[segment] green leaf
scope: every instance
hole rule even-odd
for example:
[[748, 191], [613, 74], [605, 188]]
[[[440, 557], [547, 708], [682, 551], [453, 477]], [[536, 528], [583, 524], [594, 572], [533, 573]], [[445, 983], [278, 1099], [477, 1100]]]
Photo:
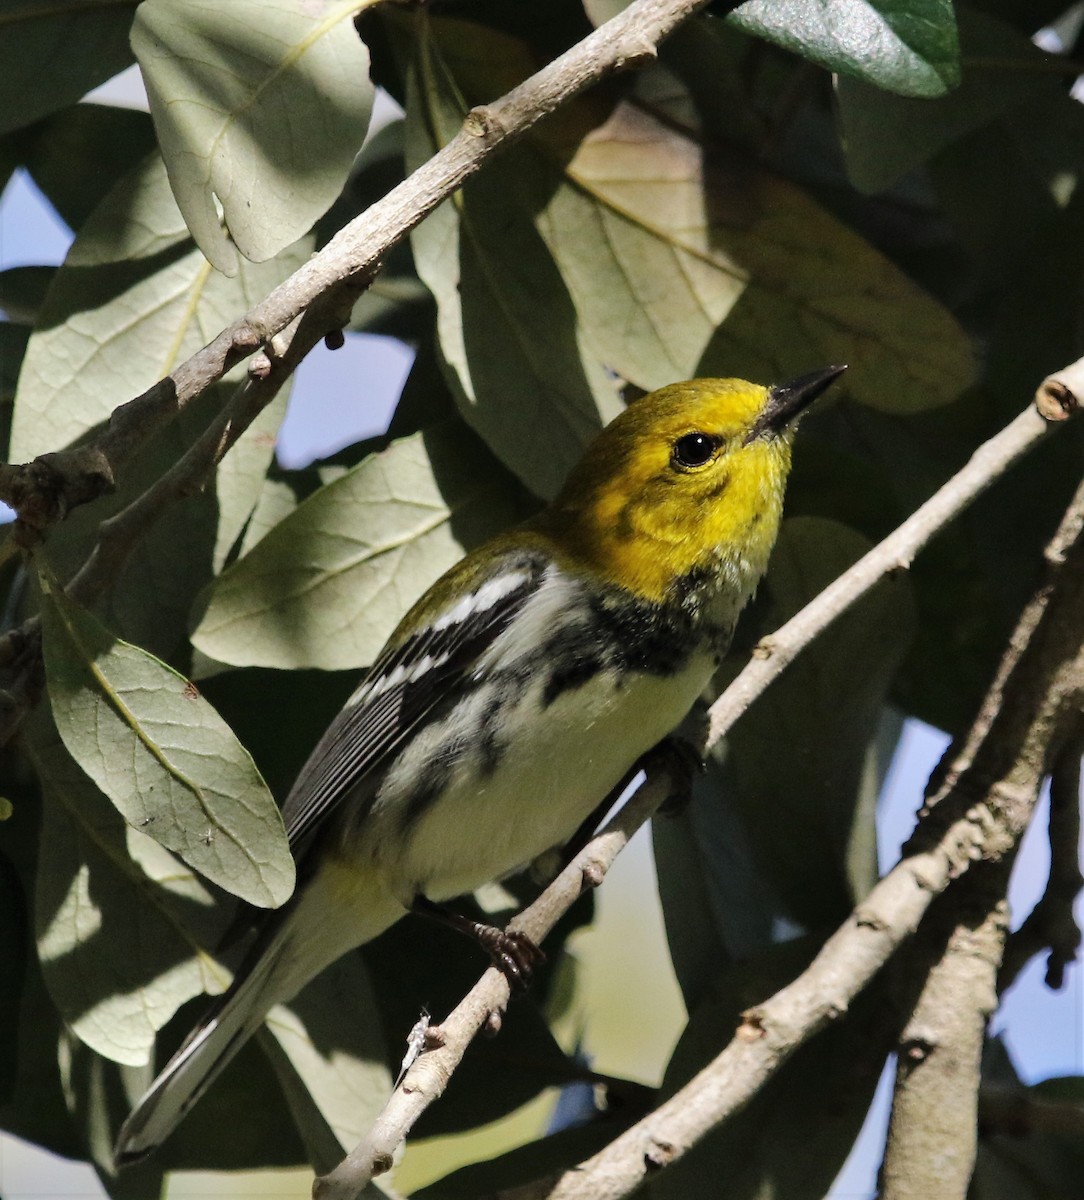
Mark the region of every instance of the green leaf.
[[0, 307], [11, 321], [31, 326], [36, 320], [47, 290], [56, 272], [56, 268], [51, 266], [22, 266], [0, 271]]
[[121, 176], [133, 169], [157, 148], [153, 125], [148, 113], [104, 104], [82, 103], [53, 114], [33, 130], [34, 137], [25, 165], [34, 181], [70, 228], [77, 232]]
[[39, 571], [47, 687], [58, 730], [70, 753], [134, 828], [145, 832], [224, 889], [258, 906], [276, 906], [288, 899], [294, 884], [294, 868], [277, 807], [249, 756], [223, 721], [192, 684], [140, 648], [118, 640], [89, 613], [76, 606]]
[[495, 1195], [569, 1169], [600, 1151], [623, 1132], [639, 1114], [619, 1107], [586, 1123], [535, 1139], [506, 1153], [462, 1168], [429, 1185], [411, 1193], [411, 1200], [475, 1200], [479, 1197]]
[[[461, 192], [434, 211], [411, 235], [418, 272], [437, 301], [437, 329], [441, 350], [462, 414], [500, 458], [538, 495], [552, 498], [593, 434], [621, 410], [616, 388], [597, 358], [583, 346], [569, 293], [529, 215], [545, 197], [546, 179], [529, 179], [502, 159], [466, 185]], [[409, 79], [407, 144], [409, 165], [417, 165], [441, 147], [457, 129], [467, 107], [441, 57], [442, 49], [423, 31]], [[441, 29], [462, 32], [475, 27], [440, 23]], [[528, 201], [517, 195], [526, 188]]]
[[74, 5], [65, 0], [10, 0], [0, 8], [0, 134], [24, 126], [52, 111], [72, 103], [128, 66], [133, 59], [127, 38], [132, 20], [131, 5], [100, 0]]
[[940, 96], [959, 82], [959, 52], [952, 0], [820, 0], [812, 5], [806, 0], [745, 0], [726, 19], [746, 32], [765, 38], [832, 71], [902, 95], [922, 97]]
[[40, 851], [50, 868], [39, 872], [35, 897], [38, 951], [47, 988], [66, 1022], [83, 1042], [113, 1061], [137, 1065], [149, 1062], [157, 1032], [186, 1000], [205, 992], [220, 992], [229, 978], [202, 947], [213, 944], [225, 925], [206, 886], [149, 836], [130, 828], [70, 756], [45, 708], [40, 708], [29, 723], [27, 743], [43, 789], [44, 813]]
[[[49, 290], [38, 328], [32, 337], [17, 392], [11, 452], [19, 460], [64, 447], [108, 417], [120, 402], [145, 390], [273, 288], [303, 261], [309, 250], [304, 243], [293, 246], [269, 264], [245, 266], [233, 280], [218, 274], [194, 247], [170, 193], [161, 159], [156, 155], [119, 180], [84, 225]], [[235, 381], [243, 376], [243, 365], [225, 378]], [[260, 484], [254, 484], [253, 504]]]
[[933, 102], [890, 95], [855, 79], [841, 79], [836, 89], [848, 176], [858, 190], [873, 193], [885, 190], [963, 136], [1031, 100], [1056, 97], [1063, 85], [1043, 68], [1052, 58], [1019, 32], [982, 13], [960, 9], [960, 29], [964, 68], [962, 85], [952, 94]]
[[8, 411], [4, 414], [8, 419], [6, 424], [10, 425], [10, 405], [13, 401], [17, 388], [19, 375], [29, 342], [31, 331], [28, 326], [0, 320], [0, 403]]
[[137, 11], [132, 36], [173, 189], [193, 236], [209, 260], [229, 275], [239, 268], [235, 248], [252, 261], [268, 260], [307, 232], [338, 195], [366, 132], [372, 101], [368, 55], [351, 22], [364, 0], [321, 0], [314, 4], [269, 7], [260, 0], [144, 0]]
[[822, 362], [848, 362], [847, 394], [865, 405], [908, 414], [947, 403], [965, 387], [974, 369], [967, 337], [949, 314], [876, 251], [791, 184], [702, 142], [646, 107], [624, 101], [573, 147], [556, 124], [536, 135], [564, 162], [565, 184], [557, 187], [537, 218], [571, 292], [589, 342], [610, 367], [646, 390], [693, 375], [735, 375], [768, 381], [784, 379]]
[[10, 1102], [15, 1094], [18, 1075], [19, 1012], [27, 973], [27, 905], [21, 882], [7, 854], [0, 851], [0, 961], [5, 965], [0, 980], [0, 1108]]
[[317, 1173], [329, 1170], [366, 1135], [385, 1103], [393, 1085], [386, 1062], [384, 1038], [370, 977], [359, 955], [346, 955], [320, 974], [288, 1005], [276, 1007], [269, 1015], [261, 1042], [269, 1054]]
[[395, 442], [304, 501], [243, 558], [223, 572], [212, 587], [191, 641], [205, 654], [221, 662], [245, 666], [348, 668], [370, 664], [412, 601], [462, 556], [464, 549], [479, 543], [525, 513], [521, 492], [479, 442], [461, 425], [447, 424]]
[[[729, 793], [740, 812], [757, 860], [792, 918], [807, 928], [839, 923], [877, 880], [873, 806], [900, 727], [895, 721], [878, 740], [879, 719], [893, 674], [906, 652], [915, 625], [910, 583], [905, 577], [884, 582], [825, 631], [747, 711], [728, 736], [727, 772], [733, 782]], [[785, 521], [762, 590], [757, 616], [762, 633], [778, 627], [871, 547], [864, 537], [833, 521], [803, 516]]]

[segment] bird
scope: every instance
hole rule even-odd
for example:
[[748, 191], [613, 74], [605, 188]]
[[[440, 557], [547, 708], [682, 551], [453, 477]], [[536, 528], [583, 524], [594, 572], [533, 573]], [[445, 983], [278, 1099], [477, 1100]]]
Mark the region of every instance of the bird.
[[435, 915], [475, 935], [514, 981], [527, 975], [539, 952], [524, 939], [456, 916], [445, 904], [564, 845], [646, 754], [669, 737], [693, 707], [729, 648], [736, 620], [764, 574], [779, 529], [797, 419], [847, 368], [832, 366], [769, 388], [738, 379], [699, 379], [671, 384], [635, 400], [597, 434], [551, 504], [524, 523], [489, 540], [454, 565], [410, 609], [303, 767], [281, 811], [298, 870], [298, 887], [283, 907], [261, 915], [262, 925], [230, 985], [170, 1059], [122, 1125], [113, 1151], [118, 1167], [143, 1159], [162, 1143], [270, 1012], [341, 955], [371, 940], [412, 910]]

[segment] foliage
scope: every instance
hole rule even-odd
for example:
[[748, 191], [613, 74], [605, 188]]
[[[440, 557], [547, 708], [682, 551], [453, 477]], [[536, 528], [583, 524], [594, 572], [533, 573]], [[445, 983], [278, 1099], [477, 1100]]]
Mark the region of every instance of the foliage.
[[[895, 525], [1023, 403], [1043, 375], [1078, 357], [1084, 288], [1084, 112], [1068, 92], [1077, 67], [1029, 40], [1064, 7], [1013, 0], [828, 0], [824, 3], [713, 5], [663, 44], [658, 62], [573, 99], [422, 221], [355, 307], [350, 329], [391, 333], [419, 351], [387, 436], [351, 449], [337, 466], [286, 473], [271, 461], [284, 392], [240, 439], [202, 493], [183, 496], [144, 535], [92, 612], [62, 591], [92, 549], [100, 526], [177, 462], [245, 375], [242, 365], [150, 440], [112, 496], [76, 512], [35, 551], [36, 572], [6, 567], [7, 622], [42, 617], [46, 697], [0, 765], [11, 812], [0, 828], [0, 1125], [52, 1150], [94, 1162], [111, 1194], [157, 1193], [164, 1169], [331, 1163], [375, 1113], [422, 1003], [440, 1015], [466, 990], [479, 965], [455, 940], [403, 924], [317, 980], [239, 1059], [137, 1186], [111, 1176], [108, 1135], [147, 1076], [156, 1034], [175, 1045], [200, 994], [222, 989], [234, 899], [273, 906], [288, 896], [293, 873], [275, 805], [350, 684], [412, 600], [466, 549], [550, 497], [592, 433], [640, 391], [699, 374], [779, 381], [834, 361], [851, 364], [835, 399], [803, 426], [780, 547], [717, 685], [734, 675], [752, 645]], [[23, 167], [76, 235], [63, 266], [0, 271], [0, 398], [13, 462], [93, 437], [119, 403], [143, 391], [292, 273], [313, 249], [451, 139], [471, 106], [495, 99], [625, 5], [615, 0], [373, 4], [184, 0], [82, 6], [3, 0], [0, 4], [0, 184]], [[742, 720], [683, 815], [656, 824], [656, 858], [673, 960], [690, 1018], [661, 1087], [668, 1094], [721, 1048], [740, 1011], [787, 981], [876, 878], [874, 805], [904, 714], [958, 732], [966, 723], [1037, 568], [1039, 550], [1079, 475], [1081, 430], [1069, 429], [1018, 467], [914, 565], [853, 610]], [[870, 1004], [799, 1055], [756, 1105], [650, 1190], [661, 1195], [712, 1196], [736, 1146], [743, 1161], [734, 1196], [820, 1197], [851, 1147], [894, 1033]], [[567, 1027], [579, 984], [559, 945], [591, 917], [586, 905], [562, 927], [532, 998], [515, 1005], [498, 1040], [478, 1046], [421, 1133], [473, 1130], [584, 1074]], [[578, 1160], [615, 1134], [629, 1115], [616, 1106], [582, 1130], [565, 1130], [426, 1188], [434, 1199], [508, 1186]], [[1028, 1148], [993, 1135], [982, 1149], [976, 1195], [1002, 1196], [998, 1163], [1014, 1163], [1014, 1197], [1067, 1197], [1079, 1181], [1056, 1134]], [[151, 115], [74, 101], [135, 57], [147, 86]], [[405, 113], [362, 147], [373, 99], [369, 68]], [[258, 1088], [261, 1120], [237, 1129]], [[1079, 1104], [1079, 1080], [1057, 1094]]]

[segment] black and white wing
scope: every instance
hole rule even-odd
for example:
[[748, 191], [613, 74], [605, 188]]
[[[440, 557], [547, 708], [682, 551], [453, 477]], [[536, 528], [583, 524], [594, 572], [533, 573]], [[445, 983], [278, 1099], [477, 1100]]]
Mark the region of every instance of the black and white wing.
[[478, 659], [521, 610], [536, 587], [543, 564], [520, 557], [486, 576], [418, 631], [387, 645], [348, 703], [330, 725], [300, 773], [284, 805], [283, 818], [291, 847], [297, 853], [336, 807], [365, 777], [386, 765], [442, 702], [473, 679]]

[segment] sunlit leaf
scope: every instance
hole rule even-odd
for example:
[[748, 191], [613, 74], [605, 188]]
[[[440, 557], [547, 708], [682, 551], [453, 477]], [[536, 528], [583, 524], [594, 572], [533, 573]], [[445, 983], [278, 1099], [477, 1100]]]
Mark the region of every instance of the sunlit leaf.
[[474, 436], [460, 425], [450, 424], [400, 440], [308, 498], [214, 583], [192, 641], [208, 657], [236, 665], [341, 669], [370, 664], [410, 604], [470, 547], [502, 528], [524, 512], [521, 492]]
[[[304, 244], [290, 248], [271, 263], [245, 266], [233, 280], [218, 274], [191, 243], [185, 224], [172, 198], [161, 159], [155, 155], [117, 183], [83, 227], [48, 292], [38, 328], [32, 338], [17, 392], [11, 455], [20, 460], [63, 447], [108, 417], [117, 405], [141, 392], [202, 346], [289, 274], [309, 252]], [[228, 378], [243, 378], [243, 366]], [[261, 484], [255, 480], [253, 502]]]
[[[597, 358], [583, 346], [569, 294], [524, 205], [509, 202], [520, 182], [499, 161], [432, 213], [411, 235], [418, 272], [437, 300], [437, 336], [461, 412], [500, 457], [536, 494], [551, 498], [593, 434], [622, 408], [615, 387]], [[467, 109], [435, 46], [427, 36], [419, 38], [419, 56], [412, 73], [407, 144], [409, 166], [418, 165], [452, 136]]]
[[318, 976], [289, 1004], [273, 1009], [268, 1018], [263, 1044], [272, 1038], [277, 1045], [271, 1059], [317, 1171], [328, 1171], [366, 1134], [388, 1099], [392, 1082], [385, 1060], [384, 1038], [368, 972], [358, 955], [347, 955]]
[[831, 71], [904, 95], [925, 97], [941, 95], [960, 81], [959, 51], [952, 0], [820, 0], [812, 5], [806, 0], [746, 0], [726, 17], [744, 31], [768, 39]]
[[[321, 0], [303, 5], [269, 6], [261, 0], [145, 0], [138, 9], [132, 36], [173, 189], [194, 237], [208, 259], [230, 275], [239, 268], [235, 248], [252, 261], [268, 260], [307, 232], [338, 195], [366, 132], [372, 101], [367, 52], [351, 21], [365, 0]], [[220, 205], [227, 232], [221, 228]]]
[[89, 613], [78, 607], [42, 574], [44, 652], [50, 701], [60, 736], [73, 757], [134, 828], [143, 831], [221, 887], [259, 906], [283, 904], [293, 888], [294, 868], [277, 808], [249, 756], [223, 721], [192, 684], [140, 648], [118, 640]]
[[50, 994], [69, 1026], [85, 1044], [114, 1061], [132, 1064], [147, 1063], [157, 1033], [184, 1001], [205, 991], [220, 991], [226, 979], [195, 939], [197, 929], [209, 940], [215, 927], [214, 899], [203, 884], [155, 841], [129, 826], [70, 756], [45, 710], [39, 710], [32, 722], [27, 742], [44, 789], [44, 812], [40, 849], [50, 868], [39, 873], [35, 902], [39, 957]]

